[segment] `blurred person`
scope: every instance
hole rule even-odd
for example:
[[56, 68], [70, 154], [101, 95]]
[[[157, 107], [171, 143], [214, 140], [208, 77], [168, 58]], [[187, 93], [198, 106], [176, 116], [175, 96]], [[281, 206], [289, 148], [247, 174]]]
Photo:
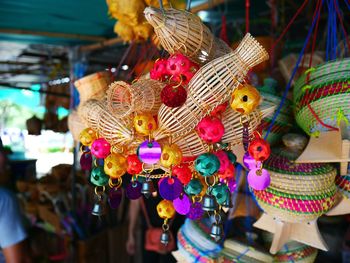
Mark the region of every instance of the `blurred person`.
[[[151, 225], [156, 228], [161, 228], [164, 220], [159, 217], [157, 213], [156, 206], [162, 199], [159, 195], [155, 197], [151, 197], [147, 199], [143, 197], [143, 196], [136, 200], [130, 200], [129, 209], [129, 216], [128, 237], [126, 245], [126, 249], [129, 255], [134, 255], [136, 251], [136, 240], [135, 235], [137, 224], [138, 219], [141, 212], [142, 218], [141, 230], [142, 232], [142, 263], [168, 263], [177, 262], [170, 252], [166, 253], [161, 252], [149, 251], [145, 249], [145, 235], [148, 228], [146, 217], [148, 217]], [[169, 221], [170, 229], [173, 234], [174, 240], [176, 245], [176, 234], [178, 230], [184, 222], [184, 217], [178, 214], [176, 214], [175, 218]], [[142, 206], [144, 204], [147, 215], [142, 210]], [[159, 184], [155, 181], [154, 185], [155, 187]]]
[[[18, 263], [27, 262], [31, 262], [29, 254], [26, 245], [26, 241], [27, 235], [22, 223], [22, 219], [19, 207], [16, 196], [11, 192], [0, 186], [0, 257], [0, 262]], [[2, 142], [0, 137], [0, 178], [4, 178], [7, 174], [7, 158], [3, 148]], [[2, 182], [4, 180], [0, 180]]]

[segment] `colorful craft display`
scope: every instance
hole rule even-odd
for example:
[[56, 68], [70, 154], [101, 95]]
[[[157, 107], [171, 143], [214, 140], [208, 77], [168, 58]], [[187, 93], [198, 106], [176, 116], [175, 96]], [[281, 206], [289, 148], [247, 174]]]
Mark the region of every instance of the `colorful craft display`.
[[[159, 35], [161, 43], [165, 49], [174, 51], [168, 59], [160, 59], [156, 61], [150, 73], [151, 79], [139, 79], [131, 84], [121, 81], [116, 81], [110, 85], [103, 99], [89, 99], [79, 106], [78, 113], [89, 128], [82, 131], [81, 138], [83, 152], [81, 161], [83, 168], [92, 168], [90, 180], [95, 186], [96, 202], [93, 213], [101, 216], [104, 194], [109, 185], [109, 203], [115, 207], [118, 203], [112, 200], [116, 194], [120, 197], [125, 172], [131, 174], [133, 178], [126, 185], [126, 196], [134, 200], [143, 195], [147, 198], [155, 194], [154, 180], [157, 179], [159, 194], [163, 199], [157, 206], [157, 212], [164, 221], [161, 242], [166, 245], [168, 241], [169, 220], [174, 216], [176, 211], [192, 220], [200, 220], [205, 213], [209, 213], [213, 219], [210, 232], [211, 237], [216, 241], [223, 237], [222, 216], [231, 206], [231, 193], [236, 189], [235, 176], [235, 163], [237, 158], [231, 150], [234, 145], [243, 144], [255, 160], [260, 163], [268, 158], [269, 148], [265, 141], [253, 133], [263, 117], [270, 115], [274, 108], [272, 105], [259, 110], [260, 96], [255, 88], [243, 81], [250, 68], [268, 58], [267, 53], [251, 35], [247, 34], [236, 50], [213, 60], [215, 56], [208, 53], [203, 67], [193, 61], [196, 54], [189, 53], [194, 47], [192, 36], [199, 32], [199, 26], [202, 33], [208, 30], [195, 15], [173, 9], [165, 9], [166, 23], [154, 29], [159, 32], [170, 30], [176, 21], [178, 29], [183, 20], [172, 20], [172, 15], [187, 18], [189, 35], [180, 49], [167, 37], [167, 43]], [[261, 166], [254, 172], [257, 178], [249, 179], [252, 185], [259, 184], [259, 180], [266, 178], [266, 172]], [[148, 19], [158, 14], [156, 9], [146, 8], [145, 12]], [[234, 110], [228, 107], [230, 98], [237, 92]], [[204, 40], [216, 41], [209, 31], [202, 40]], [[156, 175], [154, 169], [160, 169]]]
[[323, 131], [334, 130], [344, 121], [349, 128], [350, 112], [350, 106], [349, 102], [350, 98], [350, 58], [328, 62], [306, 71], [303, 76], [298, 79], [295, 84], [293, 96], [294, 104], [294, 109], [297, 123], [307, 134], [315, 135]]
[[286, 244], [274, 257], [273, 262], [280, 263], [286, 262], [305, 263], [313, 263], [317, 257], [318, 251], [317, 249], [294, 241], [291, 241]]
[[284, 147], [286, 148], [275, 148], [274, 152], [271, 156], [264, 164], [265, 169], [269, 171], [271, 178], [271, 185], [264, 191], [253, 190], [254, 194], [260, 206], [266, 213], [279, 218], [284, 221], [291, 222], [306, 222], [314, 220], [329, 210], [334, 204], [336, 200], [336, 188], [334, 182], [336, 171], [332, 166], [325, 164], [299, 164], [292, 162], [298, 157], [301, 152], [293, 148]]

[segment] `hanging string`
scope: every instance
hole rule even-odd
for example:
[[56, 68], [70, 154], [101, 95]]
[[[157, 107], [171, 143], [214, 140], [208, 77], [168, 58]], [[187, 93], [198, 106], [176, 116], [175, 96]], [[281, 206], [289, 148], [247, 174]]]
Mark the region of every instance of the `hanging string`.
[[316, 113], [313, 109], [310, 104], [307, 104], [307, 106], [310, 111], [317, 121], [323, 126], [332, 130], [336, 131], [340, 130], [338, 128], [331, 126], [323, 122]]
[[[319, 13], [314, 20], [313, 18], [312, 24], [310, 28], [302, 49], [300, 54], [299, 55], [297, 62], [292, 72], [292, 74], [290, 78], [283, 94], [282, 97], [281, 101], [274, 115], [266, 133], [264, 137], [265, 141], [266, 140], [271, 131], [276, 119], [280, 112], [286, 100], [289, 91], [292, 85], [292, 82], [296, 74], [299, 67], [299, 65], [303, 56], [307, 45], [309, 41], [316, 23], [317, 18], [318, 20]], [[322, 5], [323, 3], [324, 0], [322, 0]]]
[[[318, 12], [314, 14], [318, 16], [316, 23], [315, 31], [313, 37], [311, 52], [309, 63], [309, 67], [310, 69], [312, 65], [312, 61], [315, 48], [316, 44], [316, 42], [318, 31], [319, 23], [320, 19], [320, 15], [322, 7], [321, 2], [322, 1], [318, 0], [316, 9], [317, 11]], [[308, 80], [306, 81], [309, 81], [310, 72], [307, 76]]]
[[[339, 10], [339, 6], [338, 1], [334, 0], [334, 4], [335, 8], [338, 18], [339, 19], [343, 34], [345, 35], [347, 47], [350, 51], [350, 41], [349, 39], [343, 23], [343, 19], [342, 18]], [[346, 1], [347, 3], [347, 0]]]
[[349, 0], [344, 0], [346, 5], [347, 5], [347, 7], [349, 10], [350, 12], [350, 4]]
[[250, 20], [249, 16], [250, 8], [250, 0], [246, 0], [245, 3], [245, 9], [246, 13], [245, 15], [246, 29], [246, 33], [248, 33], [250, 29]]
[[275, 48], [277, 45], [281, 40], [287, 32], [292, 24], [293, 24], [295, 20], [304, 9], [306, 5], [308, 2], [308, 0], [305, 0], [304, 2], [299, 8], [292, 18], [289, 22], [287, 26], [283, 30], [281, 34], [277, 39], [272, 45], [270, 53], [272, 57], [271, 56], [271, 60], [274, 60], [274, 52]]
[[118, 75], [121, 67], [123, 64], [125, 60], [129, 54], [134, 44], [134, 42], [131, 42], [128, 47], [126, 51], [124, 53], [118, 65], [114, 74], [114, 77]]
[[161, 10], [164, 11], [163, 1], [161, 0], [159, 0], [159, 5]]
[[193, 0], [188, 0], [187, 2], [186, 11], [190, 12], [191, 8], [191, 1]]

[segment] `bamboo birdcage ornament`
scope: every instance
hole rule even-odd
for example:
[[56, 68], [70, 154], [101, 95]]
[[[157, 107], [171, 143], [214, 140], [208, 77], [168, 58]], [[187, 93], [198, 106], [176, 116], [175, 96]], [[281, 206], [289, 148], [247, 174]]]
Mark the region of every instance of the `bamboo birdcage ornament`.
[[107, 72], [98, 72], [84, 77], [75, 81], [74, 84], [76, 87], [79, 93], [80, 97], [80, 102], [84, 102], [90, 99], [103, 99], [106, 91], [111, 81], [111, 77], [109, 73]]
[[75, 110], [74, 110], [69, 114], [68, 119], [68, 127], [75, 141], [79, 141], [80, 133], [83, 129], [87, 128], [87, 124], [86, 126], [79, 116], [77, 111]]
[[155, 134], [155, 138], [162, 138], [165, 134], [172, 135], [174, 138], [189, 133], [205, 115], [209, 114], [214, 108], [228, 100], [231, 92], [241, 84], [250, 68], [263, 61], [268, 59], [268, 54], [258, 42], [248, 33], [234, 52], [214, 60], [208, 63], [198, 70], [189, 83], [188, 88], [188, 99], [182, 107], [173, 109], [164, 105], [160, 107], [158, 118], [159, 126], [159, 133]]
[[216, 38], [206, 26], [202, 22], [199, 17], [192, 13], [183, 10], [179, 10], [171, 8], [165, 10], [161, 10], [153, 7], [147, 7], [144, 11], [146, 19], [154, 28], [156, 34], [163, 48], [169, 52], [170, 54], [181, 53], [187, 56], [194, 61], [201, 64], [205, 63], [232, 51], [230, 47], [220, 40]]
[[130, 127], [131, 127], [130, 120], [126, 119], [119, 119], [112, 115], [106, 108], [103, 102], [95, 100], [90, 100], [79, 106], [79, 110], [80, 116], [86, 123], [90, 127], [96, 131], [112, 145], [120, 144], [125, 145], [131, 142], [133, 138], [133, 133]]
[[107, 109], [112, 112], [115, 117], [121, 118], [125, 117], [129, 115], [133, 112], [140, 112], [138, 111], [148, 112], [155, 116], [158, 112], [158, 110], [162, 103], [160, 99], [160, 93], [165, 84], [161, 82], [155, 80], [149, 79], [143, 79], [139, 80], [131, 85], [123, 81], [119, 81], [112, 83], [109, 87], [107, 91], [106, 97]]

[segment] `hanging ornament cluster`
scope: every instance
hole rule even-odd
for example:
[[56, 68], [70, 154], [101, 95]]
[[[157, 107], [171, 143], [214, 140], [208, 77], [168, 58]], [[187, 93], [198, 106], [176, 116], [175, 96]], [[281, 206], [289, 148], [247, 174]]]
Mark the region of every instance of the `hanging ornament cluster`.
[[[90, 99], [79, 106], [78, 112], [81, 118], [89, 128], [82, 131], [80, 138], [82, 146], [81, 168], [91, 171], [90, 180], [95, 186], [96, 202], [93, 213], [101, 216], [103, 200], [109, 185], [108, 200], [110, 205], [115, 208], [121, 196], [122, 181], [126, 173], [131, 174], [131, 180], [125, 184], [125, 195], [130, 199], [137, 199], [144, 195], [147, 199], [156, 194], [154, 183], [158, 184], [159, 194], [163, 199], [156, 207], [158, 214], [164, 221], [161, 242], [165, 245], [169, 239], [169, 220], [177, 213], [185, 215], [192, 220], [197, 220], [208, 213], [214, 218], [210, 236], [216, 241], [223, 237], [222, 216], [231, 206], [231, 195], [235, 188], [235, 165], [237, 157], [232, 151], [233, 147], [242, 143], [242, 134], [249, 140], [253, 138], [253, 132], [258, 126], [262, 118], [274, 112], [274, 105], [259, 109], [260, 95], [254, 88], [244, 82], [245, 76], [252, 67], [268, 58], [267, 51], [248, 33], [235, 51], [228, 49], [219, 55], [219, 51], [214, 48], [219, 43], [196, 16], [187, 12], [173, 9], [163, 10], [161, 19], [167, 18], [166, 23], [158, 25], [158, 10], [153, 8], [145, 8], [146, 19], [154, 26], [162, 45], [170, 54], [169, 59], [159, 58], [150, 72], [151, 79], [139, 79], [131, 84], [121, 81], [116, 81], [109, 86], [104, 99], [100, 100]], [[261, 163], [267, 157], [268, 145], [251, 140], [252, 155]], [[230, 100], [235, 92], [239, 92], [234, 110], [229, 108]], [[181, 23], [187, 23], [188, 39], [183, 35]], [[201, 37], [201, 42], [189, 39], [197, 35]], [[170, 38], [164, 33], [173, 30]], [[204, 59], [198, 57], [199, 53], [206, 54]], [[250, 120], [247, 127], [242, 120]], [[172, 16], [182, 18], [176, 21]], [[175, 28], [173, 23], [178, 23]], [[172, 39], [178, 39], [175, 43]]]

